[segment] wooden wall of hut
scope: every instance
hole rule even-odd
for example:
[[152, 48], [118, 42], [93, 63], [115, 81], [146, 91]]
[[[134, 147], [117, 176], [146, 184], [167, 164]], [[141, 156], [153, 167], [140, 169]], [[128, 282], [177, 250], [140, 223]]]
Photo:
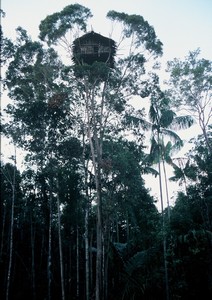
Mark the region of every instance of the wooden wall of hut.
[[94, 32], [95, 31], [92, 31], [76, 39], [73, 43], [73, 49], [72, 47], [73, 54], [72, 61], [77, 65], [81, 65], [86, 64], [91, 65], [95, 62], [103, 62], [107, 64], [110, 68], [114, 68], [115, 61], [116, 47], [115, 41], [109, 38], [103, 36]]

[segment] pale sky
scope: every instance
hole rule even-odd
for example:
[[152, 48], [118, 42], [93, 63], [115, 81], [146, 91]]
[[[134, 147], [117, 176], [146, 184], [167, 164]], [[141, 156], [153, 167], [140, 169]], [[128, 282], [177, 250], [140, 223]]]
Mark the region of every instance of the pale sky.
[[38, 27], [41, 21], [48, 15], [62, 10], [65, 6], [76, 3], [81, 4], [90, 9], [93, 15], [91, 20], [91, 24], [95, 31], [107, 36], [110, 31], [106, 15], [109, 10], [113, 10], [130, 14], [135, 14], [142, 15], [154, 28], [158, 37], [164, 45], [164, 60], [170, 60], [175, 57], [182, 58], [187, 55], [189, 51], [200, 48], [202, 56], [207, 59], [212, 59], [212, 0], [104, 0], [81, 0], [77, 1], [65, 0], [2, 0], [2, 8], [6, 14], [6, 18], [2, 19], [3, 30], [6, 36], [14, 36], [16, 27], [20, 26], [27, 30], [29, 35], [31, 35], [33, 39], [37, 39], [38, 31]]
[[[37, 39], [40, 21], [50, 14], [61, 11], [64, 7], [71, 4], [78, 3], [90, 9], [93, 15], [90, 24], [95, 31], [103, 35], [108, 36], [111, 31], [110, 23], [106, 16], [107, 12], [111, 10], [133, 14], [142, 15], [147, 22], [154, 27], [157, 36], [163, 44], [164, 54], [162, 59], [164, 63], [176, 57], [183, 59], [189, 52], [201, 48], [201, 56], [212, 61], [212, 0], [104, 0], [81, 0], [77, 1], [65, 0], [2, 0], [2, 10], [6, 13], [6, 17], [1, 20], [4, 35], [11, 38], [15, 38], [15, 29], [20, 26], [27, 30], [28, 34], [35, 40]], [[153, 179], [147, 182], [148, 186], [153, 189], [153, 194], [158, 194], [158, 186], [157, 182], [153, 183]], [[174, 191], [176, 187], [171, 188]]]

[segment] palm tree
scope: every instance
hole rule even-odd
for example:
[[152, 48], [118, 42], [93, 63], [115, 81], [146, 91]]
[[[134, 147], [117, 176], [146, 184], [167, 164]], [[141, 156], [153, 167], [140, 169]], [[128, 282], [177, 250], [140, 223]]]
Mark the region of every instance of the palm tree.
[[174, 158], [172, 163], [174, 170], [174, 176], [173, 176], [168, 180], [175, 182], [179, 181], [179, 185], [184, 185], [184, 189], [186, 195], [187, 193], [187, 189], [188, 181], [191, 180], [195, 180], [196, 178], [196, 168], [191, 162], [189, 158], [185, 157], [176, 157], [178, 158]]
[[[150, 154], [148, 154], [143, 159], [141, 167], [144, 174], [151, 174], [155, 176], [160, 175], [161, 171], [161, 166], [158, 162], [162, 162], [163, 166], [163, 171], [165, 179], [166, 193], [168, 196], [168, 188], [166, 170], [165, 163], [169, 164], [175, 168], [175, 165], [172, 160], [171, 157], [173, 154], [180, 150], [183, 145], [183, 142], [180, 137], [174, 130], [181, 129], [185, 129], [190, 127], [194, 122], [193, 118], [188, 115], [181, 116], [177, 116], [175, 112], [170, 109], [170, 100], [166, 96], [166, 94], [156, 87], [152, 94], [150, 107], [149, 112], [149, 120], [146, 119], [142, 110], [134, 111], [130, 115], [126, 115], [126, 122], [132, 130], [134, 134], [141, 134], [138, 132], [138, 128], [142, 130], [151, 130], [152, 133], [151, 138], [151, 145]], [[160, 172], [150, 166], [154, 164], [158, 164], [158, 169], [160, 169]], [[160, 185], [162, 191], [162, 181]], [[169, 201], [167, 196], [167, 206]], [[161, 203], [162, 208], [164, 203]]]
[[152, 124], [152, 134], [151, 141], [150, 158], [158, 163], [159, 180], [160, 196], [161, 205], [162, 221], [163, 240], [164, 258], [165, 278], [166, 288], [166, 299], [168, 300], [169, 298], [168, 271], [167, 267], [166, 252], [166, 244], [165, 225], [163, 196], [162, 183], [162, 177], [161, 162], [163, 162], [166, 187], [166, 191], [168, 208], [168, 216], [170, 216], [167, 179], [165, 168], [165, 161], [171, 162], [170, 155], [169, 156], [170, 148], [170, 144], [165, 145], [168, 147], [164, 147], [164, 142], [167, 138], [173, 141], [175, 145], [175, 148], [180, 148], [183, 144], [182, 140], [176, 133], [173, 129], [182, 128], [186, 128], [190, 127], [193, 123], [193, 119], [189, 116], [178, 117], [175, 112], [170, 109], [170, 101], [162, 91], [158, 87], [152, 94], [150, 107], [149, 112], [149, 117]]
[[[151, 103], [149, 111], [149, 117], [152, 125], [151, 128], [152, 134], [151, 141], [150, 158], [152, 162], [158, 163], [159, 177], [161, 177], [161, 169], [160, 162], [162, 162], [164, 171], [165, 182], [167, 188], [167, 179], [165, 167], [165, 162], [173, 166], [174, 165], [172, 161], [171, 156], [174, 152], [178, 151], [183, 146], [183, 142], [175, 130], [189, 128], [193, 123], [193, 118], [190, 116], [177, 116], [175, 112], [170, 109], [170, 102], [168, 98], [167, 99], [164, 93], [158, 90], [156, 95], [151, 98]], [[162, 192], [162, 183], [160, 183], [161, 187], [160, 191]], [[161, 207], [163, 208], [163, 203], [161, 203]], [[168, 139], [168, 141], [165, 145], [165, 143]], [[166, 193], [166, 195], [168, 191], [168, 187]], [[174, 144], [172, 145], [171, 140]]]
[[[168, 215], [170, 215], [169, 208], [168, 189], [165, 162], [172, 164], [171, 156], [171, 152], [182, 147], [183, 143], [181, 139], [174, 130], [186, 128], [190, 127], [193, 123], [193, 118], [190, 116], [177, 116], [175, 112], [170, 109], [170, 100], [167, 98], [165, 93], [161, 91], [157, 84], [152, 90], [151, 102], [149, 112], [149, 121], [145, 118], [142, 110], [137, 111], [136, 113], [126, 116], [126, 122], [137, 135], [138, 133], [138, 128], [144, 130], [151, 129], [152, 134], [151, 139], [151, 145], [150, 154], [144, 159], [147, 166], [148, 167], [143, 169], [144, 172], [150, 170], [153, 175], [159, 175], [160, 198], [163, 224], [162, 227], [163, 237], [164, 259], [166, 290], [166, 299], [169, 300], [169, 295], [168, 276], [166, 254], [166, 245], [165, 226], [164, 209], [162, 185], [162, 177], [161, 162], [163, 162], [164, 175], [166, 183], [166, 192], [168, 208]], [[158, 172], [150, 168], [151, 163], [158, 163]], [[173, 148], [169, 142], [165, 147], [165, 143], [167, 139], [174, 142]]]
[[[182, 139], [181, 141], [179, 136], [179, 143], [177, 143], [173, 145], [171, 141], [168, 141], [165, 145], [164, 138], [162, 137], [158, 145], [155, 140], [151, 139], [151, 148], [150, 155], [148, 155], [148, 160], [150, 164], [159, 164], [159, 158], [162, 163], [163, 175], [160, 176], [164, 178], [165, 187], [166, 201], [168, 213], [168, 219], [170, 222], [170, 211], [169, 192], [168, 184], [167, 171], [167, 164], [173, 166], [171, 167], [175, 167], [175, 165], [173, 162], [172, 155], [181, 148], [182, 144]], [[160, 151], [160, 158], [158, 155], [158, 151]], [[158, 173], [157, 174], [156, 176], [160, 174], [156, 170], [154, 171]]]

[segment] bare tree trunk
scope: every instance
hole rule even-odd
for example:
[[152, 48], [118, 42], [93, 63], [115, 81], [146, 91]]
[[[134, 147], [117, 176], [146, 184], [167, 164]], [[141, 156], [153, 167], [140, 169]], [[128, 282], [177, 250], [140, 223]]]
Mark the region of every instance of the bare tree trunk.
[[68, 286], [68, 294], [71, 295], [72, 293], [72, 252], [71, 245], [69, 245], [69, 258], [70, 256], [69, 263], [69, 271]]
[[33, 228], [32, 213], [31, 214], [31, 257], [32, 255], [31, 260], [31, 269], [32, 275], [31, 273], [32, 279], [32, 290], [33, 298], [34, 300], [36, 299], [36, 295], [35, 278], [35, 233]]
[[[106, 240], [104, 237], [104, 242], [102, 244], [102, 296], [103, 294], [102, 298], [105, 299], [105, 282], [106, 284], [105, 278], [106, 280], [105, 274], [106, 276], [105, 271], [105, 263], [106, 247]], [[104, 235], [105, 238], [106, 231], [103, 233]]]
[[[160, 147], [158, 150], [158, 161], [159, 179], [160, 195], [161, 205], [162, 223], [163, 242], [163, 252], [164, 260], [165, 278], [166, 298], [166, 300], [169, 300], [169, 292], [168, 275], [167, 261], [166, 256], [167, 256], [166, 252], [166, 243], [165, 226], [164, 214], [163, 199], [162, 181], [161, 163], [160, 162], [161, 156]], [[158, 146], [159, 144], [159, 131], [158, 133]]]
[[116, 242], [119, 243], [119, 227], [118, 218], [117, 211], [116, 213]]
[[63, 260], [62, 244], [61, 231], [61, 218], [60, 205], [59, 188], [59, 180], [57, 176], [57, 201], [58, 219], [58, 231], [59, 247], [60, 265], [61, 284], [61, 286], [62, 300], [65, 300], [65, 296], [64, 279]]
[[89, 271], [90, 275], [90, 285], [92, 288], [93, 284], [93, 255], [92, 251], [93, 241], [93, 232], [91, 232], [90, 239], [90, 252], [89, 250], [90, 258], [90, 273]]
[[166, 257], [167, 253], [166, 242], [166, 237], [164, 232], [163, 245], [164, 261], [165, 274], [165, 278], [166, 294], [166, 300], [169, 300], [169, 286], [168, 279], [169, 281], [168, 276], [168, 266]]
[[6, 300], [10, 299], [9, 298], [9, 293], [11, 277], [11, 273], [13, 256], [13, 241], [14, 223], [14, 216], [15, 198], [15, 191], [16, 185], [15, 187], [16, 173], [16, 151], [15, 149], [14, 166], [13, 177], [11, 181], [10, 182], [12, 191], [12, 195], [11, 212], [11, 219], [10, 230], [10, 234], [9, 253], [9, 261], [7, 279], [6, 296]]
[[[93, 101], [95, 100], [94, 99], [87, 99], [87, 104], [88, 126], [88, 133], [91, 152], [92, 156], [92, 160], [94, 169], [96, 192], [97, 216], [96, 226], [97, 236], [97, 242], [96, 240], [97, 245], [96, 268], [96, 300], [103, 300], [102, 295], [102, 222], [101, 187], [101, 142], [98, 137], [95, 119], [95, 111]], [[91, 106], [93, 122], [94, 122], [92, 134], [91, 132], [91, 121], [88, 101], [91, 100]]]
[[103, 279], [104, 289], [104, 299], [107, 300], [108, 298], [108, 273], [109, 255], [110, 243], [111, 239], [110, 226], [110, 220], [108, 216], [105, 228], [105, 233], [104, 246], [103, 250], [104, 248], [104, 275]]
[[85, 130], [83, 130], [83, 157], [84, 175], [85, 176], [84, 183], [84, 189], [86, 202], [85, 213], [85, 273], [86, 293], [86, 300], [89, 300], [90, 290], [90, 281], [89, 262], [89, 233], [88, 229], [89, 221], [89, 209], [90, 205], [89, 202], [88, 183], [88, 161], [89, 161], [88, 159], [86, 164], [85, 149], [86, 144], [85, 143]]
[[51, 267], [52, 263], [52, 227], [52, 208], [53, 196], [52, 192], [53, 184], [53, 180], [51, 177], [50, 182], [50, 189], [49, 206], [49, 234], [48, 251], [48, 260], [47, 267], [48, 285], [48, 300], [51, 300], [51, 291], [52, 273]]
[[96, 231], [97, 237], [96, 241], [97, 245], [96, 266], [96, 293], [95, 300], [103, 300], [103, 274], [104, 270], [103, 261], [103, 241], [104, 239], [102, 227], [102, 218], [101, 179], [101, 173], [102, 151], [102, 146], [104, 134], [105, 125], [107, 120], [108, 114], [104, 119], [104, 125], [103, 122], [103, 114], [104, 108], [105, 94], [107, 83], [105, 80], [104, 84], [103, 89], [101, 97], [100, 112], [99, 116], [97, 116], [96, 111], [95, 91], [95, 87], [98, 81], [98, 77], [96, 82], [89, 86], [88, 81], [85, 80], [86, 98], [85, 100], [87, 117], [87, 128], [91, 152], [94, 171], [96, 191], [96, 204], [97, 212]]
[[77, 272], [76, 276], [77, 278], [77, 282], [76, 289], [77, 299], [79, 299], [79, 229], [77, 224], [77, 230], [76, 243], [76, 247], [77, 255], [76, 253], [77, 257]]
[[0, 256], [0, 261], [2, 260], [2, 256], [4, 247], [4, 232], [5, 228], [6, 214], [6, 204], [5, 206], [3, 202], [2, 204], [2, 209], [3, 213], [1, 214], [3, 214], [2, 219], [2, 228], [1, 237], [1, 241]]
[[94, 155], [93, 158], [94, 158], [93, 162], [95, 163], [95, 173], [96, 191], [97, 213], [97, 244], [97, 248], [96, 269], [96, 300], [103, 300], [103, 282], [102, 278], [103, 272], [103, 244], [102, 239], [103, 241], [102, 220], [102, 209], [101, 188], [101, 166], [100, 168], [101, 162], [100, 147], [98, 138], [96, 132], [94, 132], [94, 137], [96, 148], [96, 158], [93, 150]]
[[91, 137], [91, 134], [89, 134], [90, 140], [90, 144], [94, 169], [95, 178], [96, 192], [97, 215], [96, 227], [97, 241], [96, 239], [97, 246], [96, 267], [96, 300], [103, 300], [102, 289], [102, 274], [103, 268], [102, 270], [103, 262], [102, 240], [103, 236], [102, 235], [102, 214], [101, 193], [101, 175], [100, 166], [101, 158], [99, 150], [99, 143], [98, 138], [96, 132], [94, 132], [94, 139], [96, 147], [95, 148], [97, 149], [94, 149], [93, 141]]
[[103, 255], [102, 246], [102, 219], [101, 202], [101, 198], [99, 182], [97, 182], [97, 186], [98, 190], [97, 195], [97, 251], [96, 270], [96, 300], [103, 300], [102, 297], [102, 259]]
[[166, 195], [167, 203], [168, 217], [169, 223], [170, 221], [170, 207], [169, 198], [168, 183], [166, 171], [164, 159], [163, 161], [163, 165], [164, 177], [165, 181]]
[[89, 300], [90, 289], [89, 288], [89, 270], [89, 243], [88, 226], [89, 208], [88, 203], [86, 204], [85, 219], [85, 266], [86, 286], [86, 300]]
[[100, 172], [101, 166], [100, 168], [101, 162], [101, 158], [99, 141], [96, 130], [94, 130], [95, 149], [94, 149], [92, 140], [90, 140], [91, 149], [93, 162], [94, 166], [95, 182], [96, 188], [96, 192], [97, 214], [97, 220], [96, 224], [97, 236], [97, 242], [96, 240], [97, 246], [96, 268], [96, 300], [103, 300], [102, 288], [103, 288], [102, 284], [103, 260], [103, 252], [102, 245], [103, 247], [102, 240], [103, 236], [102, 231], [102, 213], [101, 192], [101, 170]]
[[127, 240], [127, 244], [129, 242], [130, 238], [129, 222], [129, 216], [127, 212], [126, 217], [126, 228]]

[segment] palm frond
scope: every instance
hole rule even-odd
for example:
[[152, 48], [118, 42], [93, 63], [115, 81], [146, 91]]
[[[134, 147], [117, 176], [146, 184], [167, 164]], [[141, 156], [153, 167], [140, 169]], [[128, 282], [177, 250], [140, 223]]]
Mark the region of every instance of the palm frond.
[[157, 119], [157, 112], [154, 106], [155, 105], [150, 105], [149, 112], [149, 117], [152, 122], [152, 123], [156, 123]]
[[158, 144], [154, 136], [152, 136], [151, 140], [151, 144], [150, 153], [148, 159], [150, 163], [154, 163], [155, 162], [155, 158], [158, 157], [159, 149], [160, 146]]
[[174, 130], [187, 129], [191, 127], [195, 122], [194, 118], [190, 115], [186, 115], [184, 116], [176, 116], [173, 120], [169, 127], [169, 128]]
[[173, 145], [171, 151], [171, 155], [173, 155], [177, 153], [184, 145], [183, 141], [181, 140], [178, 141], [174, 144]]
[[151, 167], [150, 167], [146, 166], [148, 167], [143, 168], [142, 173], [145, 174], [150, 174], [156, 177], [159, 175], [158, 171]]
[[162, 128], [161, 131], [163, 135], [169, 137], [171, 140], [172, 142], [173, 140], [174, 144], [178, 143], [178, 146], [182, 146], [183, 144], [183, 142], [179, 135], [177, 133], [170, 129]]
[[129, 275], [131, 276], [135, 270], [144, 266], [149, 260], [149, 252], [148, 250], [144, 250], [144, 251], [137, 252], [136, 254], [129, 259], [125, 265], [125, 272]]
[[160, 126], [164, 127], [165, 128], [169, 127], [172, 123], [176, 115], [175, 112], [171, 111], [173, 110], [168, 109], [163, 111], [162, 112], [160, 119]]
[[142, 129], [146, 130], [150, 130], [152, 126], [152, 124], [144, 118], [136, 116], [131, 115], [127, 115], [125, 118], [126, 124], [128, 124], [132, 126], [141, 127], [142, 127]]
[[134, 299], [134, 298], [136, 294], [144, 294], [146, 288], [144, 276], [143, 278], [142, 274], [137, 271], [142, 268], [145, 269], [146, 265], [148, 262], [149, 257], [148, 253], [148, 249], [143, 251], [138, 252], [128, 260], [125, 264], [124, 273], [123, 275], [126, 281], [122, 296], [122, 299]]

